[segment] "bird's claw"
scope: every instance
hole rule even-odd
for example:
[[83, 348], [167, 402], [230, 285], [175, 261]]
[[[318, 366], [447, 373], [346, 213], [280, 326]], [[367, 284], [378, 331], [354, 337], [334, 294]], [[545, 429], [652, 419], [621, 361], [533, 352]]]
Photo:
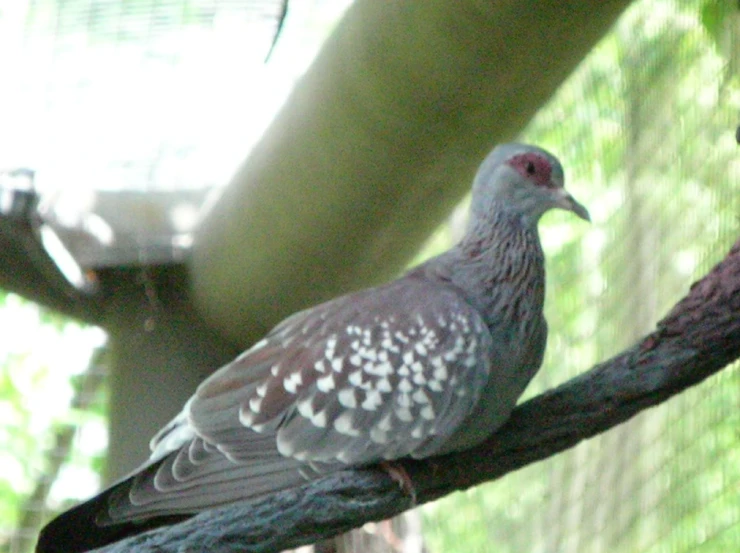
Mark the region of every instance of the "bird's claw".
[[399, 486], [411, 499], [413, 507], [417, 504], [417, 494], [411, 478], [405, 468], [400, 464], [390, 461], [381, 461], [380, 466]]

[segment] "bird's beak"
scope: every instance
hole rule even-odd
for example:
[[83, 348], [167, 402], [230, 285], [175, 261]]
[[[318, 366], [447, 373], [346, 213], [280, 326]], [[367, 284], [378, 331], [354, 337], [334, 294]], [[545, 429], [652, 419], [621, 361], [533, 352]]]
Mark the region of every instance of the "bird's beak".
[[557, 191], [556, 200], [556, 206], [572, 212], [579, 217], [587, 221], [591, 221], [589, 213], [587, 209], [573, 198], [566, 190], [561, 188]]

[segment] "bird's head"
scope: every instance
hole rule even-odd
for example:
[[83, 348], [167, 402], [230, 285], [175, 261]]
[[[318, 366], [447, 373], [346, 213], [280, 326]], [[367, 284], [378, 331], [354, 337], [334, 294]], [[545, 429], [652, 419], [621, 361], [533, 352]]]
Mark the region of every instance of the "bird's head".
[[548, 152], [540, 148], [525, 144], [511, 143], [498, 146], [491, 152], [481, 165], [475, 178], [473, 186], [472, 209], [474, 216], [483, 216], [495, 209], [505, 208], [520, 214], [524, 220], [534, 225], [545, 212], [553, 208], [561, 208], [572, 212], [582, 219], [590, 221], [589, 213], [584, 206], [579, 203], [565, 190], [563, 169], [558, 159]]

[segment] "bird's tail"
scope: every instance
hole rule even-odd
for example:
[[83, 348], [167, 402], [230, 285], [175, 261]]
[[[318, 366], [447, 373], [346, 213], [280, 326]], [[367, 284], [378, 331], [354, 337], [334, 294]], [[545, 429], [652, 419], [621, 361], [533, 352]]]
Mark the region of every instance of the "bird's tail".
[[124, 493], [130, 487], [133, 476], [119, 482], [93, 498], [61, 514], [42, 529], [36, 548], [36, 553], [80, 553], [104, 546], [129, 536], [154, 528], [179, 522], [191, 517], [194, 513], [163, 516], [151, 518], [138, 522], [127, 522], [108, 524], [100, 524], [100, 519], [107, 513], [109, 506], [109, 499], [113, 494]]
[[316, 474], [308, 465], [299, 470], [302, 464], [292, 459], [282, 458], [275, 452], [265, 463], [235, 464], [214, 449], [210, 454], [209, 462], [198, 465], [179, 467], [180, 452], [175, 452], [145, 465], [91, 499], [61, 514], [41, 530], [35, 553], [81, 553], [154, 528], [183, 521], [204, 510], [273, 493], [281, 490], [298, 486]]

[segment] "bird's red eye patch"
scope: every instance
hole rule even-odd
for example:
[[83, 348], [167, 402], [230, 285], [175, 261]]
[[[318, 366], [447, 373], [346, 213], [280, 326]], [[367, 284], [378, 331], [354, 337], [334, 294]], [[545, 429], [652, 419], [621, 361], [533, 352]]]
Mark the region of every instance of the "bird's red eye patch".
[[509, 160], [509, 165], [519, 172], [522, 176], [533, 181], [536, 185], [548, 187], [552, 186], [551, 178], [552, 170], [551, 164], [544, 156], [534, 153], [529, 152], [515, 155]]

